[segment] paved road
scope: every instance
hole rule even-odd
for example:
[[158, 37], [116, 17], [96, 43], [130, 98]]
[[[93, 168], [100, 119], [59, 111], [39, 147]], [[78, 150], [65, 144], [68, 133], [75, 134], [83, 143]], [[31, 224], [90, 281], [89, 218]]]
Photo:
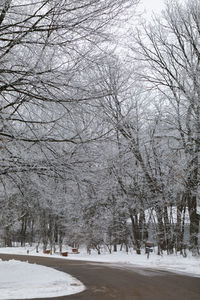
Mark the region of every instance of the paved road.
[[169, 272], [143, 269], [132, 266], [116, 265], [107, 265], [103, 263], [97, 263], [82, 261], [78, 261], [41, 257], [14, 255], [8, 255], [0, 254], [0, 259], [7, 260], [12, 258], [48, 266], [70, 274], [78, 279], [85, 284], [88, 289], [79, 294], [72, 295], [55, 298], [44, 298], [47, 300], [125, 300], [200, 300], [200, 278], [177, 275]]

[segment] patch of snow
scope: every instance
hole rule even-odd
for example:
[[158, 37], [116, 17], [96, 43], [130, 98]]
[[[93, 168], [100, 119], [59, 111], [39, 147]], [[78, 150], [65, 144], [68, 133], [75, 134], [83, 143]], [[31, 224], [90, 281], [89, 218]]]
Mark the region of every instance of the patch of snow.
[[105, 253], [100, 255], [93, 253], [90, 255], [81, 252], [78, 256], [71, 256], [67, 259], [82, 260], [94, 262], [103, 262], [128, 265], [133, 267], [138, 266], [143, 268], [147, 268], [161, 270], [166, 270], [177, 273], [191, 276], [196, 277], [200, 277], [200, 257], [194, 257], [190, 252], [186, 258], [179, 254], [175, 254], [169, 255], [165, 254], [161, 256], [156, 254], [154, 249], [154, 252], [150, 254], [150, 256], [148, 260], [146, 255], [143, 250], [142, 255], [137, 255], [134, 250], [128, 253], [122, 252], [121, 251], [115, 252], [111, 253], [113, 254]]
[[17, 299], [44, 298], [49, 297], [56, 297], [73, 294], [81, 292], [85, 289], [84, 285], [81, 282], [69, 275], [51, 268], [25, 262], [15, 261], [17, 260], [4, 261], [0, 260], [0, 300]]
[[156, 247], [150, 255], [149, 259], [147, 259], [147, 255], [142, 251], [141, 255], [137, 255], [134, 250], [130, 250], [128, 254], [124, 251], [113, 252], [111, 255], [107, 251], [103, 251], [101, 255], [97, 255], [96, 251], [92, 251], [90, 256], [85, 249], [79, 249], [80, 254], [72, 254], [68, 248], [69, 253], [67, 257], [63, 257], [58, 254], [48, 255], [42, 253], [42, 249], [39, 249], [40, 253], [36, 253], [35, 247], [14, 247], [10, 248], [0, 248], [0, 253], [19, 254], [26, 255], [29, 249], [29, 255], [39, 256], [54, 257], [65, 259], [76, 260], [81, 260], [93, 262], [102, 262], [115, 264], [127, 266], [147, 268], [161, 270], [166, 270], [177, 273], [186, 274], [190, 276], [200, 277], [200, 257], [193, 256], [189, 251], [186, 258], [179, 254], [174, 254], [170, 255], [164, 254], [161, 256], [156, 255]]

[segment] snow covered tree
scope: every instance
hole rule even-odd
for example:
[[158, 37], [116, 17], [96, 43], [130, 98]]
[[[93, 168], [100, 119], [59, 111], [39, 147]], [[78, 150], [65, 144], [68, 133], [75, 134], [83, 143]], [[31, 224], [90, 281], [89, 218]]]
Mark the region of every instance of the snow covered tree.
[[[102, 1], [98, 0], [89, 1], [85, 0], [74, 1], [70, 0], [57, 1], [53, 0], [26, 0], [22, 1], [14, 0], [2, 0], [0, 6], [0, 61], [1, 65], [0, 76], [0, 149], [1, 153], [0, 170], [1, 182], [8, 181], [10, 185], [12, 180], [20, 181], [24, 177], [37, 174], [38, 189], [49, 178], [63, 176], [69, 177], [73, 173], [72, 169], [80, 162], [77, 153], [78, 146], [98, 137], [99, 132], [91, 131], [90, 127], [92, 119], [84, 104], [95, 99], [100, 99], [103, 95], [89, 88], [83, 77], [89, 66], [91, 70], [91, 62], [96, 60], [100, 52], [100, 45], [107, 44], [109, 39], [108, 26], [114, 26], [116, 17], [131, 6], [137, 4], [137, 0]], [[23, 219], [22, 226], [24, 232], [25, 219]], [[2, 195], [1, 199], [7, 201]]]
[[143, 26], [143, 28], [138, 34], [137, 40], [138, 46], [137, 51], [138, 55], [137, 57], [142, 63], [142, 67], [145, 71], [142, 75], [143, 80], [147, 81], [147, 85], [162, 94], [164, 100], [172, 110], [169, 114], [173, 114], [173, 120], [171, 124], [171, 132], [175, 139], [177, 139], [177, 134], [174, 135], [174, 132], [178, 133], [178, 145], [177, 149], [184, 153], [185, 165], [181, 167], [184, 171], [185, 187], [184, 192], [189, 210], [190, 218], [190, 246], [194, 254], [198, 252], [198, 247], [199, 216], [197, 212], [197, 207], [199, 180], [199, 130], [200, 126], [199, 99], [199, 86], [200, 88], [199, 74], [200, 51], [199, 44], [199, 22], [200, 8], [199, 1], [187, 1], [181, 5], [178, 1], [169, 2], [166, 8], [163, 12], [162, 18], [155, 19], [153, 23], [149, 26]]

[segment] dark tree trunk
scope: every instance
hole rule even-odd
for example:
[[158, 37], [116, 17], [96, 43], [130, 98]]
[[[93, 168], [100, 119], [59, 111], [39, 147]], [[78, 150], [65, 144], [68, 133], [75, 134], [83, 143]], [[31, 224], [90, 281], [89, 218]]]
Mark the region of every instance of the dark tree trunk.
[[197, 212], [197, 203], [198, 183], [199, 185], [198, 178], [199, 180], [198, 173], [198, 166], [199, 162], [198, 158], [199, 146], [195, 144], [195, 154], [191, 161], [190, 168], [191, 171], [188, 178], [187, 193], [186, 192], [190, 221], [190, 248], [195, 256], [197, 254], [199, 253], [198, 243], [199, 223], [199, 216]]
[[189, 195], [188, 200], [188, 207], [190, 219], [190, 247], [194, 255], [199, 253], [198, 242], [199, 224], [199, 215], [198, 215], [196, 210], [197, 206], [197, 199], [196, 195]]
[[162, 250], [166, 250], [166, 245], [164, 231], [164, 226], [162, 218], [162, 211], [161, 207], [157, 204], [155, 208], [157, 218], [158, 222], [158, 230], [157, 234], [158, 250], [158, 255], [160, 255]]
[[130, 217], [132, 222], [132, 229], [134, 241], [135, 246], [136, 250], [137, 255], [138, 254], [141, 254], [141, 239], [139, 227], [137, 215], [133, 216], [131, 213]]
[[31, 224], [30, 227], [31, 225], [31, 230], [29, 240], [30, 247], [31, 245], [32, 247], [34, 235], [34, 219], [31, 220]]
[[25, 246], [26, 238], [27, 222], [27, 218], [25, 217], [23, 217], [21, 221], [22, 221], [20, 235], [20, 240], [21, 246]]
[[8, 225], [5, 230], [4, 241], [6, 247], [12, 247], [12, 239], [11, 235], [10, 228]]

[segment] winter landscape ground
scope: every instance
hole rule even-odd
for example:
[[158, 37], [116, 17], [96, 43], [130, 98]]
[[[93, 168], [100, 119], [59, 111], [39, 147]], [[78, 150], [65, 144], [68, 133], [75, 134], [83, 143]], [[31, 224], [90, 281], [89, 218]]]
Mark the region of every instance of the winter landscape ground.
[[30, 264], [26, 262], [22, 262], [14, 260], [8, 261], [0, 261], [0, 280], [1, 284], [0, 289], [0, 299], [6, 300], [11, 299], [24, 299], [50, 297], [54, 297], [72, 294], [80, 292], [85, 289], [84, 285], [76, 279], [69, 275], [65, 273], [46, 267], [34, 264]]
[[155, 250], [150, 255], [149, 260], [143, 250], [141, 255], [135, 254], [135, 251], [131, 251], [127, 254], [126, 252], [122, 251], [114, 252], [110, 254], [106, 251], [102, 252], [99, 256], [96, 251], [92, 251], [90, 256], [85, 249], [80, 250], [79, 254], [71, 254], [71, 248], [65, 250], [69, 251], [68, 257], [63, 257], [58, 253], [51, 255], [43, 254], [41, 249], [37, 254], [34, 247], [8, 247], [6, 248], [0, 248], [0, 253], [19, 254], [26, 255], [29, 249], [29, 255], [42, 256], [56, 257], [65, 259], [76, 260], [92, 261], [101, 262], [123, 264], [135, 265], [143, 267], [167, 270], [178, 273], [187, 274], [191, 276], [195, 276], [200, 277], [200, 256], [193, 256], [189, 251], [187, 257], [185, 258], [181, 255], [178, 254], [170, 255], [165, 254], [161, 255], [157, 255]]
[[[12, 261], [6, 262], [0, 261], [0, 281], [3, 282], [3, 287], [1, 287], [1, 292], [0, 299], [28, 299], [31, 294], [31, 298], [52, 297], [77, 293], [84, 290], [84, 286], [80, 282], [68, 275], [49, 268], [11, 260]], [[71, 248], [65, 248], [69, 252], [68, 257], [63, 257], [56, 253], [52, 255], [47, 255], [42, 253], [42, 249], [41, 248], [37, 254], [35, 247], [30, 247], [14, 247], [0, 248], [0, 253], [42, 256], [58, 258], [61, 258], [65, 260], [80, 260], [96, 262], [104, 262], [115, 266], [126, 267], [126, 266], [139, 267], [161, 270], [166, 270], [180, 274], [183, 274], [196, 277], [200, 277], [200, 258], [192, 256], [188, 251], [187, 255], [187, 259], [180, 255], [166, 255], [158, 256], [155, 252], [151, 253], [149, 259], [143, 251], [141, 255], [138, 255], [131, 251], [127, 254], [126, 252], [120, 251], [110, 254], [105, 251], [103, 254], [99, 255], [94, 251], [92, 251], [90, 256], [84, 249], [81, 249], [79, 254], [71, 254]], [[15, 275], [20, 273], [20, 276]], [[28, 249], [29, 254], [26, 253]]]

